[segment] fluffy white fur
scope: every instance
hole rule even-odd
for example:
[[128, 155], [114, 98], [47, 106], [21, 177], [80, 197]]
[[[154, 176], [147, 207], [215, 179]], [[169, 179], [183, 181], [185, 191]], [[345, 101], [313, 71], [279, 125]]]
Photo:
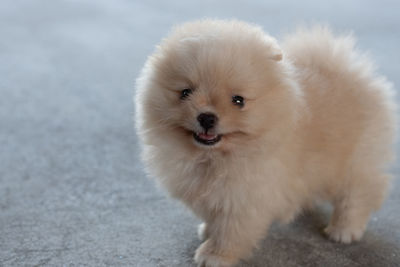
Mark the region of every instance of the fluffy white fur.
[[[272, 221], [288, 222], [305, 208], [312, 206], [315, 200], [328, 200], [334, 207], [332, 218], [325, 231], [334, 240], [346, 243], [362, 238], [371, 212], [379, 208], [384, 197], [389, 178], [384, 169], [392, 158], [392, 149], [395, 132], [395, 106], [391, 87], [384, 77], [375, 74], [371, 62], [364, 56], [355, 51], [353, 38], [349, 36], [334, 37], [328, 28], [320, 27], [299, 31], [283, 40], [280, 48], [275, 39], [269, 36], [256, 26], [237, 21], [202, 20], [177, 27], [160, 45], [148, 60], [137, 83], [136, 104], [136, 125], [138, 134], [143, 144], [143, 158], [149, 173], [160, 181], [174, 197], [184, 202], [205, 223], [198, 229], [204, 241], [196, 252], [195, 259], [199, 266], [232, 266], [242, 259], [250, 256], [252, 250], [265, 235]], [[201, 145], [193, 139], [193, 132], [203, 131], [196, 118], [202, 112], [212, 112], [218, 116], [218, 124], [211, 130], [215, 134], [223, 134], [221, 141], [212, 146]], [[232, 95], [242, 95], [246, 101], [243, 109], [232, 104]], [[180, 99], [181, 90], [191, 88], [194, 92], [186, 99]]]

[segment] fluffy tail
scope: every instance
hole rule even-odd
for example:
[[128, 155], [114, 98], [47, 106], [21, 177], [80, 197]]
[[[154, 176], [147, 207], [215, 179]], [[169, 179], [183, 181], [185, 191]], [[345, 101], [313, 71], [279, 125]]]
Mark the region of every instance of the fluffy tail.
[[325, 26], [315, 26], [309, 29], [303, 28], [298, 29], [295, 33], [286, 37], [283, 42], [284, 56], [292, 60], [295, 65], [299, 67], [310, 68], [314, 70], [319, 69], [321, 73], [332, 74], [340, 72], [350, 72], [355, 71], [363, 73], [367, 75], [374, 71], [374, 67], [372, 63], [365, 54], [362, 54], [355, 49], [355, 40], [351, 33], [337, 36], [333, 35], [329, 27]]

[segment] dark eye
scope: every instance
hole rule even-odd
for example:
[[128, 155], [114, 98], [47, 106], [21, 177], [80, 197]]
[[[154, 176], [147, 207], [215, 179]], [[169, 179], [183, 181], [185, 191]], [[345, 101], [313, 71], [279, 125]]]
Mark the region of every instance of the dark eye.
[[232, 102], [233, 104], [238, 106], [242, 108], [244, 105], [245, 104], [244, 100], [245, 99], [241, 96], [236, 95], [232, 97]]
[[182, 100], [187, 98], [191, 93], [192, 95], [192, 89], [188, 88], [184, 89], [181, 91], [180, 99], [182, 99]]

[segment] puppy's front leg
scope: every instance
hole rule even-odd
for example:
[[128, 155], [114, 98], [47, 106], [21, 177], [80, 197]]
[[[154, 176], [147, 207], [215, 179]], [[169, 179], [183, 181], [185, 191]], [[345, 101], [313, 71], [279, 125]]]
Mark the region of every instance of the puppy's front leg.
[[208, 222], [206, 226], [207, 228], [207, 238], [196, 251], [195, 260], [199, 267], [230, 267], [235, 265], [240, 260], [250, 256], [253, 248], [257, 245], [258, 241], [263, 237], [265, 232], [269, 225], [269, 219], [268, 221], [264, 218], [256, 216], [249, 216], [247, 213], [234, 216], [220, 216], [214, 219], [212, 223]]

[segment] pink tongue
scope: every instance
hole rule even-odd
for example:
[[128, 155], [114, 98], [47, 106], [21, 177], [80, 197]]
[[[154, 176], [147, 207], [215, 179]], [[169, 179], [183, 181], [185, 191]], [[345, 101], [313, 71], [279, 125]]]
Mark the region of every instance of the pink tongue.
[[216, 135], [210, 135], [202, 133], [199, 133], [198, 135], [201, 139], [210, 140], [215, 139], [216, 137]]

